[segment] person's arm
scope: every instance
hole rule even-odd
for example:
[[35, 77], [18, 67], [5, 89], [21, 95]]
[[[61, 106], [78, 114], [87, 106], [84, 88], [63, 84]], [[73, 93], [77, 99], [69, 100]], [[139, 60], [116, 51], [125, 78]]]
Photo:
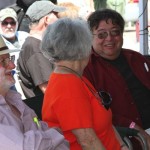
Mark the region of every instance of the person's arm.
[[[18, 100], [15, 96], [14, 104], [16, 104], [16, 109], [20, 110], [21, 108], [21, 114], [20, 118], [18, 115], [18, 119], [22, 121], [19, 122], [15, 121], [14, 117], [13, 112], [6, 111], [6, 109], [2, 106], [0, 106], [0, 140], [1, 138], [0, 145], [0, 149], [7, 150], [9, 150], [11, 146], [11, 149], [12, 150], [47, 150], [51, 149], [60, 150], [69, 150], [68, 146], [67, 148], [67, 144], [68, 144], [64, 138], [65, 137], [56, 130], [52, 128], [48, 128], [48, 126], [45, 122], [41, 121], [38, 121], [37, 117], [33, 110], [31, 109], [26, 105], [25, 105], [23, 101], [18, 97]], [[10, 93], [9, 92], [10, 95], [6, 95], [6, 98], [10, 97], [14, 92]], [[0, 101], [2, 100], [0, 97]]]
[[28, 60], [27, 64], [26, 68], [27, 67], [33, 82], [33, 86], [38, 87], [39, 87], [42, 92], [45, 93], [45, 92], [49, 78], [50, 75], [53, 69], [53, 65], [50, 63], [48, 59], [44, 57], [42, 53], [36, 53]]
[[45, 93], [47, 86], [48, 83], [46, 82], [44, 83], [39, 85], [40, 90], [44, 93], [43, 94]]
[[17, 127], [11, 125], [1, 124], [0, 125], [0, 138], [1, 140], [0, 145], [1, 149], [6, 150], [10, 149], [11, 146], [12, 150], [32, 150], [30, 149], [39, 150], [47, 150], [51, 149], [60, 150], [69, 150], [69, 149], [65, 140], [64, 141], [64, 137], [54, 129], [52, 129], [52, 128], [45, 131], [39, 130], [30, 130], [24, 133], [20, 131]]
[[113, 125], [113, 128], [115, 132], [117, 138], [120, 144], [121, 150], [129, 150], [125, 143], [123, 141], [115, 127]]
[[105, 150], [104, 146], [103, 145], [99, 139], [96, 135], [93, 129], [91, 128], [87, 128], [83, 129], [76, 129], [72, 130], [72, 132], [76, 137], [79, 144], [81, 145], [82, 149], [83, 150]]

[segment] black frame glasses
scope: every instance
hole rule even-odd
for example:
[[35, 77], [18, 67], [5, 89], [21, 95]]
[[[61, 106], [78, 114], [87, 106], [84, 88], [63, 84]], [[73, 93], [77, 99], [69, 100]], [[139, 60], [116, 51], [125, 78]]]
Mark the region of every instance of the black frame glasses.
[[111, 101], [112, 103], [112, 98], [110, 94], [108, 92], [104, 91], [99, 91], [98, 94], [102, 100], [102, 105], [108, 110], [110, 107]]
[[119, 29], [113, 29], [115, 30], [106, 31], [102, 31], [97, 34], [92, 34], [95, 35], [100, 39], [104, 39], [108, 37], [108, 35], [109, 35], [113, 37], [120, 36], [121, 34], [121, 30]]

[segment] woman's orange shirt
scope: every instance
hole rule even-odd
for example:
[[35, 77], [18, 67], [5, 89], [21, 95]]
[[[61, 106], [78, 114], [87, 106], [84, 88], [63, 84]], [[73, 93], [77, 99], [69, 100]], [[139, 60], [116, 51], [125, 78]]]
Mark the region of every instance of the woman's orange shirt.
[[[79, 145], [75, 136], [71, 131], [71, 130], [81, 128], [93, 128], [95, 131], [100, 140], [106, 148], [108, 150], [120, 150], [120, 145], [117, 139], [116, 138], [112, 125], [112, 117], [111, 110], [106, 110], [101, 103], [101, 98], [97, 99], [95, 95], [96, 93], [95, 89], [94, 88], [87, 79], [83, 78], [84, 82], [80, 78], [73, 74], [60, 74], [54, 73], [52, 74], [51, 74], [47, 89], [45, 94], [43, 106], [42, 111], [42, 119], [47, 122], [50, 127], [60, 127], [62, 130], [65, 137], [70, 143], [71, 150], [81, 150], [81, 146]], [[91, 87], [95, 93], [91, 92], [90, 89]]]

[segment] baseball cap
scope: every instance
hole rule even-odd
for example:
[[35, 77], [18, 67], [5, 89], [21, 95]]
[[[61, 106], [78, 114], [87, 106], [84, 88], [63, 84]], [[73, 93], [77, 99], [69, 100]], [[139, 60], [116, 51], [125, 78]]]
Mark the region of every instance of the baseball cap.
[[7, 54], [8, 53], [17, 52], [21, 50], [22, 49], [16, 49], [18, 48], [14, 49], [9, 49], [6, 44], [4, 40], [0, 34], [0, 55]]
[[37, 1], [35, 2], [31, 5], [30, 6], [27, 10], [26, 15], [30, 18], [31, 22], [37, 21], [40, 20], [40, 19], [48, 14], [53, 11], [56, 12], [61, 12], [65, 11], [65, 7], [58, 6], [49, 1]]
[[17, 15], [15, 11], [11, 8], [6, 8], [1, 10], [0, 11], [0, 21], [2, 21], [9, 17], [15, 19], [13, 20], [17, 21]]

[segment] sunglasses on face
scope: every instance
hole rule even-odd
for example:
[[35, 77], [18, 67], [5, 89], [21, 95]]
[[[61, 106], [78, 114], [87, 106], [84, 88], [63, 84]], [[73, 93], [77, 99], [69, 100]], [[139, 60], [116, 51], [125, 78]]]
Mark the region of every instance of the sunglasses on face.
[[113, 37], [120, 36], [121, 34], [121, 33], [120, 29], [117, 29], [113, 30], [100, 32], [97, 34], [92, 34], [95, 35], [100, 39], [104, 39], [108, 37], [108, 35], [112, 36]]
[[82, 78], [80, 79], [84, 82], [87, 87], [96, 98], [100, 104], [102, 104], [106, 109], [107, 111], [110, 107], [110, 105], [112, 101], [112, 99], [111, 95], [107, 92], [103, 91], [95, 92], [95, 90], [91, 87], [83, 80], [82, 79]]
[[8, 26], [9, 23], [11, 26], [15, 26], [16, 24], [16, 22], [14, 21], [9, 21], [11, 22], [5, 21], [4, 21], [0, 23], [4, 26]]
[[102, 105], [108, 110], [110, 107], [111, 101], [112, 103], [112, 98], [110, 94], [109, 93], [104, 91], [100, 91], [99, 93], [98, 91], [98, 95], [101, 97], [102, 101]]

